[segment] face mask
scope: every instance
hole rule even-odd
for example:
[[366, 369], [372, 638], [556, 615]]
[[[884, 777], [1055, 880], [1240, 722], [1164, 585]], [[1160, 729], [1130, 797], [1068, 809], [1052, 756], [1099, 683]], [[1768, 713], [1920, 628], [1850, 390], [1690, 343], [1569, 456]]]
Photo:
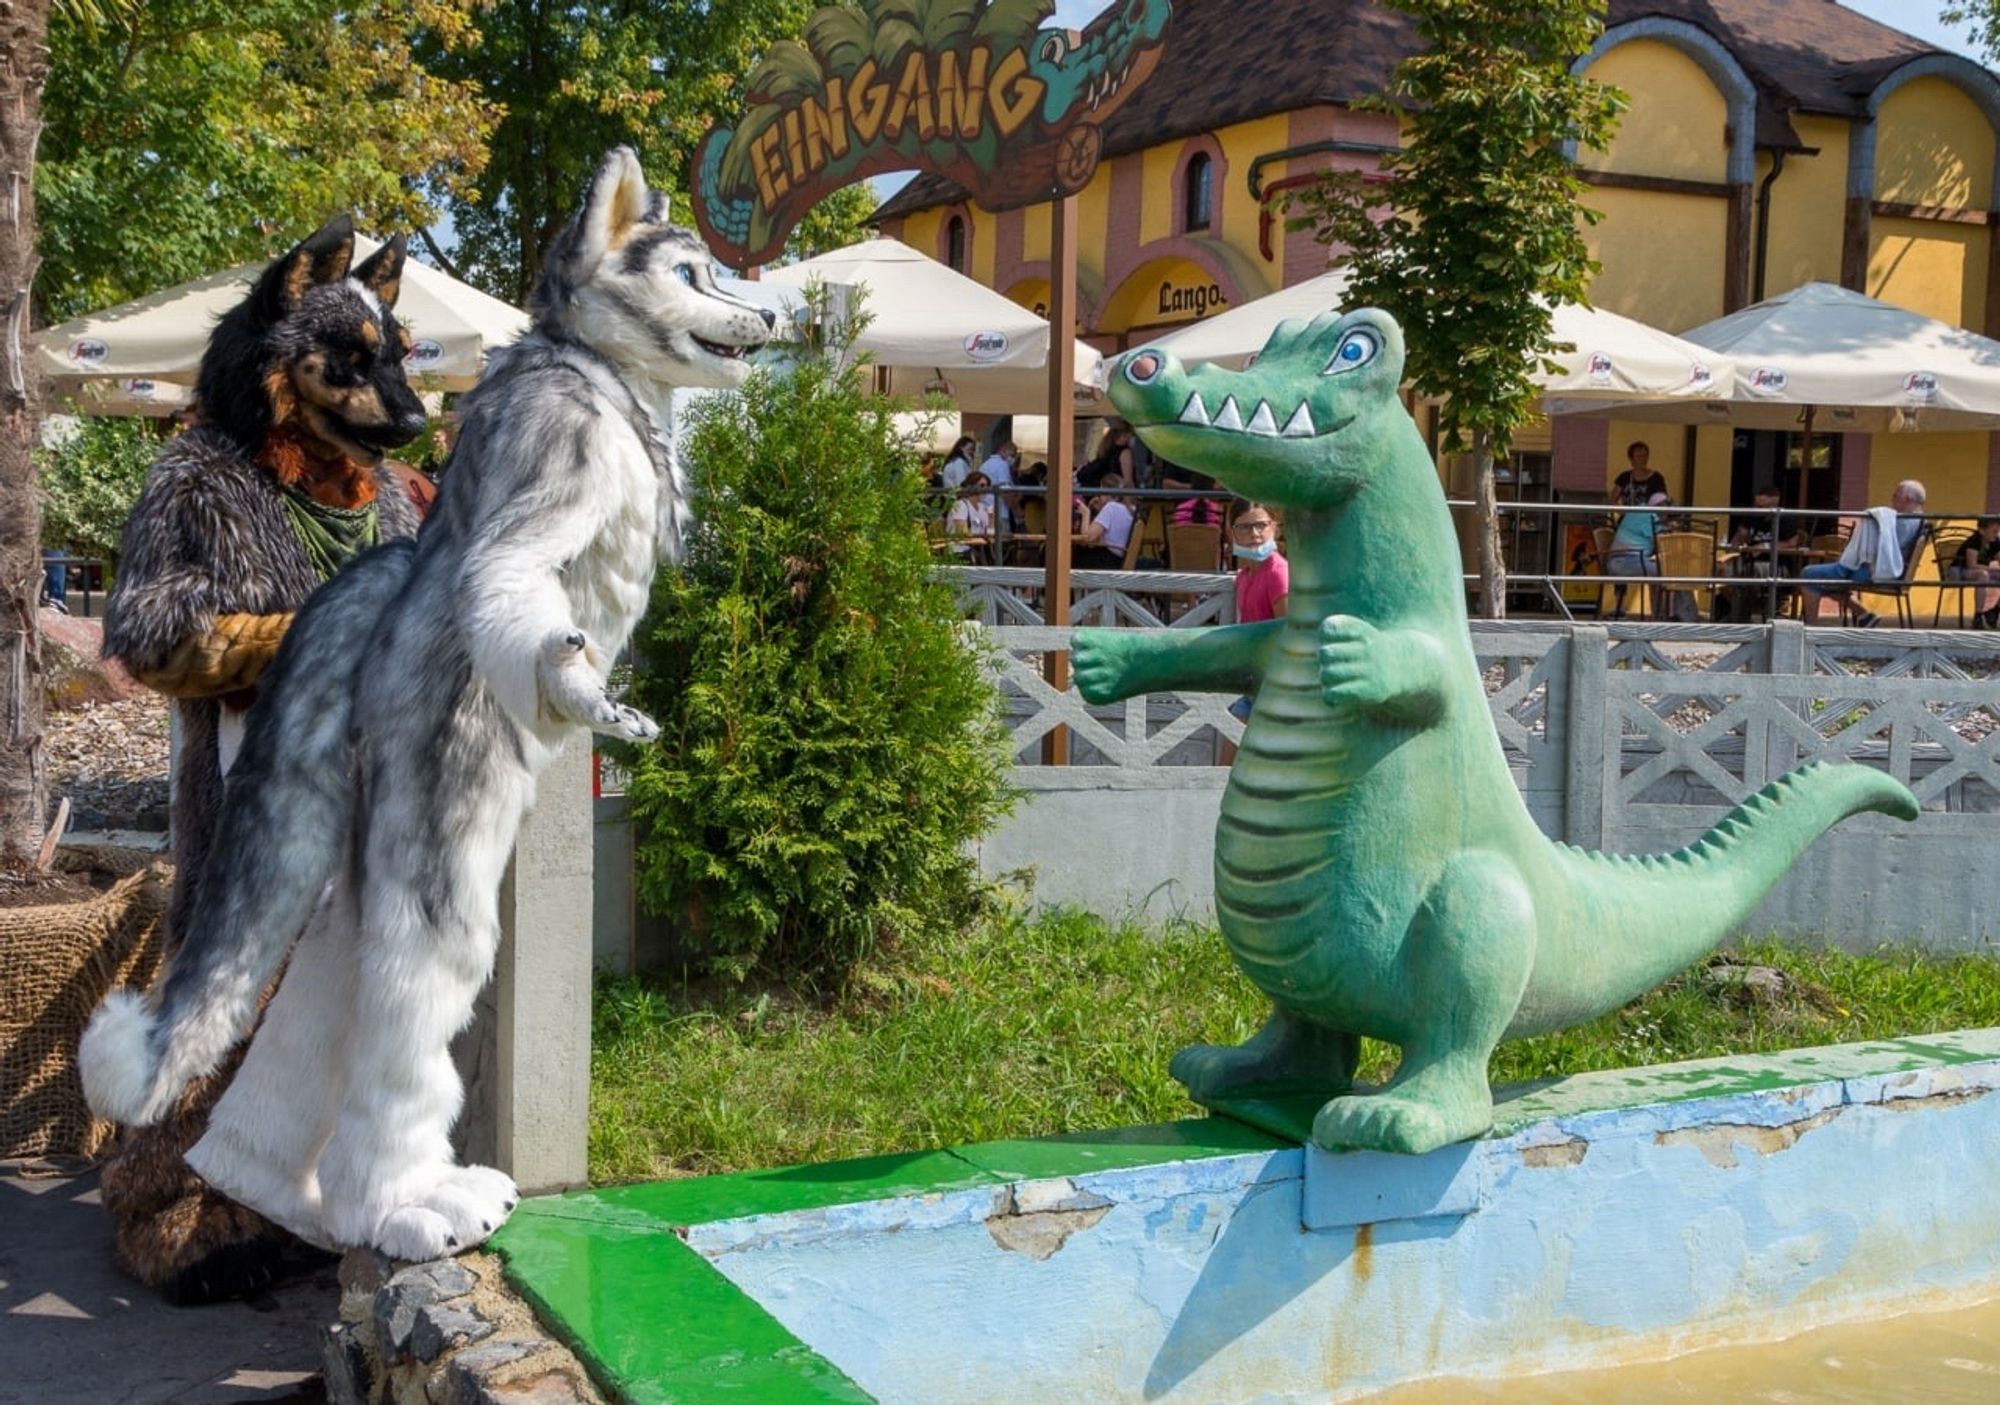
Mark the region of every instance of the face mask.
[[1246, 546], [1238, 544], [1231, 546], [1234, 556], [1248, 561], [1261, 562], [1268, 560], [1275, 554], [1277, 547], [1275, 540], [1267, 540], [1253, 546]]

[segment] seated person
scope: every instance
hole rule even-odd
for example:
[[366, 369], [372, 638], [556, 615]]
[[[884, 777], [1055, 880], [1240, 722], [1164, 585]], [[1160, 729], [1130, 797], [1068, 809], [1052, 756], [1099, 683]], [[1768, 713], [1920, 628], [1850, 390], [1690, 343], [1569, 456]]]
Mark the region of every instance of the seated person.
[[1077, 520], [1072, 559], [1074, 566], [1089, 569], [1123, 569], [1126, 551], [1135, 525], [1133, 510], [1109, 491], [1123, 485], [1123, 476], [1116, 464], [1099, 469], [1093, 485], [1101, 489], [1097, 495], [1076, 505]]
[[1923, 484], [1915, 479], [1897, 484], [1889, 506], [1870, 508], [1855, 529], [1838, 561], [1809, 565], [1802, 570], [1801, 577], [1837, 585], [1805, 585], [1808, 623], [1817, 617], [1822, 596], [1833, 594], [1841, 616], [1862, 628], [1877, 624], [1878, 616], [1855, 603], [1850, 587], [1904, 576], [1908, 554], [1915, 548], [1923, 529], [1922, 514], [1927, 495]]
[[[1805, 546], [1807, 519], [1801, 517], [1779, 518], [1782, 494], [1775, 484], [1762, 484], [1753, 491], [1754, 511], [1737, 515], [1727, 543], [1737, 554], [1723, 564], [1721, 574], [1748, 579], [1761, 579], [1791, 574], [1780, 554]], [[1714, 618], [1719, 622], [1762, 615], [1771, 607], [1772, 593], [1745, 587], [1723, 587], [1715, 593]], [[1776, 594], [1777, 608], [1781, 609], [1793, 592], [1787, 587]], [[1774, 533], [1781, 529], [1785, 534], [1774, 542]]]
[[[992, 493], [962, 491], [953, 503], [946, 517], [946, 534], [954, 554], [967, 559], [985, 556], [992, 537], [994, 522], [994, 503]], [[983, 471], [975, 469], [964, 481], [962, 489], [990, 489], [991, 481]], [[964, 541], [966, 537], [977, 541]]]
[[[1205, 525], [1220, 526], [1223, 521], [1223, 502], [1213, 498], [1188, 498], [1176, 502], [1171, 519], [1174, 525]], [[1215, 480], [1209, 475], [1167, 464], [1163, 466], [1161, 486], [1168, 489], [1186, 489], [1205, 492], [1215, 488]]]
[[1987, 515], [1979, 519], [1976, 532], [1963, 543], [1947, 572], [1947, 580], [1983, 582], [1982, 587], [1977, 593], [1977, 610], [1970, 627], [1988, 630], [2000, 629], [2000, 516]]
[[[1604, 569], [1607, 576], [1657, 576], [1659, 572], [1656, 549], [1659, 515], [1652, 512], [1629, 511], [1621, 515], [1605, 554]], [[1628, 588], [1621, 584], [1615, 588], [1612, 618], [1624, 618]], [[1657, 507], [1667, 505], [1670, 500], [1664, 491], [1653, 491], [1644, 502], [1646, 506]]]

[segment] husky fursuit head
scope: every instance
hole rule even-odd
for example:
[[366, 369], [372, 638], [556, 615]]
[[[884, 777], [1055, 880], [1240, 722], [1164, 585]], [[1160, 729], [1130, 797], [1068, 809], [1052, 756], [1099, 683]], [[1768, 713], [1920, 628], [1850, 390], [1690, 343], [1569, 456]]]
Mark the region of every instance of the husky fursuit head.
[[497, 355], [463, 406], [462, 435], [420, 538], [370, 552], [314, 596], [284, 642], [230, 778], [219, 842], [184, 946], [149, 996], [116, 992], [95, 1015], [81, 1048], [85, 1088], [96, 1110], [139, 1124], [167, 1114], [182, 1083], [212, 1066], [248, 1017], [257, 991], [302, 931], [278, 992], [189, 1163], [210, 1183], [322, 1246], [372, 1246], [397, 1259], [424, 1260], [477, 1245], [503, 1221], [517, 1199], [512, 1180], [495, 1169], [454, 1164], [449, 1135], [463, 1095], [448, 1043], [466, 1023], [496, 955], [499, 885], [538, 772], [579, 729], [640, 741], [657, 735], [653, 722], [606, 694], [607, 670], [642, 614], [656, 562], [679, 551], [684, 500], [664, 432], [674, 386], [737, 386], [775, 318], [719, 290], [699, 237], [667, 223], [664, 198], [649, 191], [634, 153], [619, 147], [602, 162], [579, 212], [551, 248], [524, 339]]

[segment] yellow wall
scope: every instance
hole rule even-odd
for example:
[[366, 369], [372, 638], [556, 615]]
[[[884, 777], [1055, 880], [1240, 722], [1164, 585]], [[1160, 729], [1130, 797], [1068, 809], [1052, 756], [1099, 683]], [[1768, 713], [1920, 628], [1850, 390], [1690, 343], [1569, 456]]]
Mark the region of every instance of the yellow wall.
[[1909, 477], [1924, 482], [1927, 492], [1927, 510], [1934, 513], [1982, 513], [1987, 499], [1988, 434], [1979, 433], [1886, 433], [1874, 435], [1871, 446], [1868, 503], [1887, 503], [1895, 484]]
[[1588, 168], [1664, 177], [1721, 182], [1727, 179], [1727, 104], [1722, 94], [1693, 60], [1671, 45], [1641, 39], [1616, 46], [1585, 71], [1588, 78], [1623, 89], [1631, 102], [1607, 151], [1580, 152], [1580, 163]]
[[1983, 112], [1958, 86], [1940, 78], [1920, 78], [1897, 89], [1884, 103], [1878, 117], [1875, 199], [1888, 202], [1984, 210], [1991, 207], [1995, 137]]
[[1707, 425], [1698, 427], [1694, 484], [1692, 503], [1703, 505], [1728, 504], [1731, 500], [1733, 461], [1733, 430], [1724, 426]]
[[1676, 333], [1722, 316], [1727, 208], [1722, 199], [1599, 187], [1586, 193], [1586, 201], [1606, 217], [1585, 231], [1586, 242], [1603, 267], [1592, 286], [1591, 299], [1595, 305]]
[[1877, 215], [1872, 222], [1870, 255], [1865, 290], [1870, 295], [1929, 316], [1976, 329], [1983, 325], [1987, 278], [1987, 232], [1983, 227], [1924, 220], [1895, 219]]
[[[1811, 281], [1840, 282], [1850, 127], [1840, 119], [1807, 117], [1795, 114], [1792, 121], [1802, 142], [1820, 154], [1791, 153], [1772, 190], [1772, 219], [1767, 245], [1766, 296], [1776, 295]], [[1760, 185], [1772, 167], [1769, 155], [1760, 154], [1756, 174]]]
[[1143, 152], [1140, 238], [1143, 244], [1172, 236], [1175, 206], [1179, 196], [1175, 174], [1182, 142], [1167, 142]]
[[[932, 258], [940, 257], [940, 233], [947, 206], [917, 212], [907, 217], [899, 237], [903, 243]], [[974, 238], [978, 234], [975, 218]]]

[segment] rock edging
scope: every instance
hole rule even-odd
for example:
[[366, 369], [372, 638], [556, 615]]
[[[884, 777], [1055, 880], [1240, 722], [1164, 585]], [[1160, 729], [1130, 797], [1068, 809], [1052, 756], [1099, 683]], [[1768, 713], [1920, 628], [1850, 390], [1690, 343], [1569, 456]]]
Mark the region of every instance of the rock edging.
[[527, 1304], [505, 1287], [498, 1259], [488, 1253], [402, 1266], [371, 1250], [351, 1250], [341, 1261], [339, 1320], [324, 1333], [322, 1350], [326, 1396], [331, 1405], [606, 1405], [574, 1354], [543, 1332]]

